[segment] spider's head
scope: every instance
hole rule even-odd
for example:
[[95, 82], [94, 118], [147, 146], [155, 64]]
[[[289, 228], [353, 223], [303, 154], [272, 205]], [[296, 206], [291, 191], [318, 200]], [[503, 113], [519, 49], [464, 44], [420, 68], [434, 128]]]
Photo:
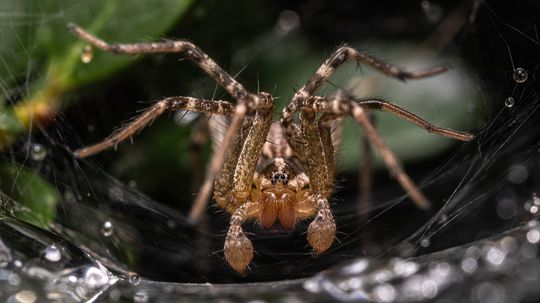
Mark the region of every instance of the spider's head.
[[301, 182], [297, 173], [292, 165], [282, 158], [273, 158], [261, 172], [259, 176], [260, 185], [260, 223], [263, 228], [270, 228], [277, 220], [284, 229], [293, 229], [296, 222], [296, 207], [298, 203], [298, 187]]

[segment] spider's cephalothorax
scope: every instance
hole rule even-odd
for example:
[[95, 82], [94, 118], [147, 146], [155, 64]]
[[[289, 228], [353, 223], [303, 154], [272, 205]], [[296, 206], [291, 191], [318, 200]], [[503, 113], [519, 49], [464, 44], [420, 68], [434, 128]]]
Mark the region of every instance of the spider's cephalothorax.
[[297, 219], [296, 209], [299, 202], [305, 200], [304, 193], [305, 192], [304, 185], [307, 189], [310, 186], [301, 180], [297, 172], [288, 161], [283, 158], [274, 158], [259, 174], [255, 174], [254, 183], [255, 188], [252, 191], [251, 197], [253, 201], [258, 201], [260, 205], [260, 211], [259, 218], [261, 227], [266, 228], [270, 228], [277, 220], [283, 228], [288, 230], [293, 229]]
[[436, 126], [397, 105], [381, 99], [357, 100], [343, 91], [332, 97], [316, 96], [316, 92], [342, 63], [348, 60], [367, 65], [399, 80], [426, 78], [444, 72], [446, 67], [438, 66], [425, 70], [414, 72], [405, 71], [345, 45], [337, 48], [319, 68], [306, 84], [297, 91], [284, 109], [279, 123], [271, 122], [275, 103], [269, 93], [252, 94], [247, 90], [193, 43], [181, 40], [149, 43], [121, 44], [109, 44], [72, 23], [68, 28], [79, 38], [96, 47], [109, 52], [136, 55], [146, 53], [182, 53], [214, 79], [236, 100], [236, 104], [220, 100], [207, 100], [190, 97], [168, 97], [157, 102], [138, 117], [101, 142], [75, 151], [75, 156], [82, 158], [113, 147], [132, 136], [166, 111], [185, 110], [226, 117], [229, 123], [214, 135], [220, 143], [213, 156], [205, 179], [190, 213], [190, 218], [194, 223], [203, 214], [214, 181], [214, 197], [218, 205], [231, 213], [230, 224], [224, 244], [226, 261], [238, 272], [244, 272], [253, 257], [253, 246], [241, 227], [248, 218], [258, 220], [263, 228], [269, 228], [278, 222], [284, 229], [292, 229], [298, 220], [313, 218], [308, 228], [307, 239], [316, 254], [324, 253], [332, 244], [335, 237], [336, 227], [328, 201], [334, 182], [334, 145], [337, 141], [332, 134], [332, 129], [345, 116], [353, 117], [363, 128], [365, 137], [378, 152], [392, 174], [419, 207], [426, 208], [429, 204], [427, 199], [403, 170], [398, 160], [385, 144], [366, 114], [367, 110], [379, 110], [391, 113], [433, 133], [458, 140], [469, 141], [473, 139], [473, 135]]

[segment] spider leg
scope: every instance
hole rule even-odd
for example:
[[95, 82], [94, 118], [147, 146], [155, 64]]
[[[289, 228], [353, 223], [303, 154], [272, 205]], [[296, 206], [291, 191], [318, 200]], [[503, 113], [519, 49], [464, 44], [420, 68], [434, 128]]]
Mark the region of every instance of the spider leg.
[[217, 204], [231, 212], [247, 200], [252, 187], [253, 178], [260, 155], [271, 125], [274, 106], [274, 102], [270, 95], [265, 93], [261, 93], [261, 106], [256, 110], [252, 119], [245, 119], [239, 133], [232, 147], [227, 155], [223, 168], [217, 177], [215, 183], [214, 194]]
[[289, 129], [293, 115], [297, 110], [301, 103], [316, 92], [322, 85], [335, 71], [339, 66], [349, 59], [355, 61], [359, 64], [364, 64], [376, 69], [387, 75], [404, 81], [408, 79], [419, 79], [436, 75], [447, 70], [447, 66], [436, 66], [429, 69], [412, 72], [406, 71], [395, 66], [386, 63], [381, 60], [350, 47], [345, 44], [334, 51], [307, 82], [307, 83], [296, 92], [288, 105], [283, 110], [281, 121], [283, 127], [287, 134], [291, 132]]
[[196, 222], [204, 210], [204, 207], [209, 199], [213, 183], [220, 171], [225, 161], [226, 154], [238, 131], [247, 112], [255, 109], [259, 107], [260, 98], [256, 95], [250, 93], [238, 82], [224, 70], [212, 59], [199, 48], [191, 42], [182, 40], [147, 43], [119, 44], [110, 44], [74, 24], [69, 24], [68, 29], [76, 36], [82, 40], [98, 48], [108, 52], [135, 55], [149, 53], [184, 53], [188, 59], [192, 61], [213, 78], [232, 96], [238, 101], [233, 113], [229, 127], [223, 137], [222, 145], [214, 154], [209, 165], [206, 177], [196, 198], [192, 209], [190, 213], [190, 218], [192, 222]]
[[388, 112], [408, 121], [432, 133], [442, 136], [458, 140], [465, 141], [471, 141], [475, 136], [465, 132], [457, 131], [450, 129], [436, 126], [424, 119], [402, 108], [397, 105], [387, 101], [380, 99], [372, 99], [368, 100], [363, 100], [356, 103], [365, 108], [378, 110]]
[[236, 209], [232, 215], [230, 221], [230, 225], [227, 234], [224, 246], [224, 251], [225, 259], [236, 272], [243, 273], [253, 258], [253, 247], [250, 240], [248, 239], [243, 230], [241, 225], [249, 217], [257, 216], [257, 213], [260, 207], [257, 202], [246, 202]]
[[310, 189], [312, 193], [310, 199], [317, 210], [314, 220], [310, 223], [307, 233], [307, 239], [316, 254], [322, 253], [328, 249], [334, 241], [336, 228], [335, 223], [327, 198], [330, 194], [332, 189], [334, 180], [333, 160], [333, 148], [330, 129], [327, 125], [316, 122], [316, 113], [313, 109], [306, 107], [302, 107], [300, 111], [300, 118], [301, 128], [303, 135], [304, 149], [310, 183]]
[[315, 254], [320, 254], [326, 251], [332, 244], [335, 238], [336, 228], [335, 222], [329, 206], [328, 200], [324, 196], [316, 194], [310, 197], [317, 208], [317, 213], [315, 217], [308, 227], [307, 236], [308, 241], [313, 248]]
[[469, 134], [435, 126], [423, 119], [395, 105], [383, 100], [371, 100], [358, 102], [343, 92], [332, 98], [317, 97], [313, 97], [305, 101], [304, 107], [309, 107], [316, 112], [328, 112], [340, 115], [350, 114], [361, 126], [364, 129], [365, 135], [371, 143], [378, 151], [387, 167], [400, 184], [407, 192], [413, 201], [421, 208], [425, 208], [429, 207], [429, 202], [404, 171], [396, 157], [386, 145], [372, 124], [364, 108], [371, 108], [385, 110], [411, 122], [429, 131], [437, 134], [455, 139], [466, 141], [472, 140], [475, 137]]
[[244, 87], [224, 70], [211, 58], [198, 47], [191, 42], [182, 40], [144, 43], [120, 44], [110, 44], [74, 24], [69, 24], [68, 29], [76, 36], [80, 39], [102, 50], [113, 53], [134, 55], [150, 53], [184, 53], [188, 59], [192, 61], [213, 78], [232, 96], [238, 100], [245, 99], [249, 94]]
[[168, 111], [185, 110], [222, 115], [231, 115], [234, 111], [234, 105], [226, 101], [216, 101], [206, 100], [189, 97], [169, 97], [159, 101], [153, 105], [143, 113], [125, 126], [114, 132], [108, 137], [102, 141], [93, 145], [81, 148], [74, 151], [74, 155], [79, 158], [87, 157], [98, 153], [102, 151], [116, 146], [123, 141], [131, 137], [144, 128], [159, 116]]
[[192, 192], [197, 192], [201, 185], [204, 179], [205, 162], [204, 155], [204, 148], [208, 140], [209, 135], [208, 122], [209, 115], [203, 115], [197, 119], [192, 131], [190, 135], [190, 143], [189, 147], [190, 159], [192, 163], [191, 168], [191, 173], [193, 181], [192, 184]]
[[[359, 206], [358, 212], [361, 218], [367, 222], [368, 216], [368, 212], [365, 210], [370, 209], [372, 197], [372, 184], [373, 158], [371, 144], [368, 137], [363, 134], [362, 137], [363, 149], [362, 154], [362, 158], [360, 162], [359, 173], [359, 182], [358, 187], [360, 191], [359, 195], [358, 208]], [[368, 116], [375, 129], [375, 124], [374, 117], [368, 113]]]

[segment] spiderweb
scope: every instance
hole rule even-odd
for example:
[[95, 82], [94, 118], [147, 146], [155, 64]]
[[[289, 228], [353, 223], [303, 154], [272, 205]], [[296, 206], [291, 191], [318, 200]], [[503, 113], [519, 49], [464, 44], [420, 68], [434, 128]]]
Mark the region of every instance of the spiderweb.
[[[435, 301], [510, 302], [538, 300], [540, 226], [536, 219], [540, 206], [539, 190], [539, 99], [537, 77], [540, 56], [537, 30], [539, 7], [533, 0], [511, 5], [503, 1], [465, 1], [457, 6], [435, 1], [412, 1], [407, 4], [343, 1], [333, 5], [313, 0], [302, 3], [244, 3], [234, 7], [204, 1], [187, 3], [168, 19], [137, 1], [122, 21], [100, 22], [121, 32], [105, 38], [129, 42], [154, 40], [160, 37], [185, 37], [196, 42], [242, 82], [254, 90], [269, 91], [283, 104], [336, 46], [345, 41], [395, 64], [411, 69], [442, 62], [451, 64], [453, 70], [436, 79], [405, 83], [379, 77], [365, 67], [345, 66], [324, 88], [326, 95], [342, 87], [361, 97], [384, 96], [440, 125], [473, 132], [477, 139], [464, 145], [435, 137], [384, 114], [375, 116], [380, 131], [432, 203], [430, 211], [417, 210], [381, 165], [374, 173], [373, 204], [357, 204], [357, 165], [361, 161], [358, 126], [347, 121], [337, 162], [341, 172], [331, 203], [338, 227], [337, 242], [323, 256], [313, 257], [305, 240], [306, 222], [300, 222], [293, 232], [264, 231], [256, 224], [244, 224], [257, 252], [248, 274], [240, 277], [225, 264], [222, 251], [229, 215], [212, 204], [202, 224], [192, 225], [185, 219], [200, 178], [192, 173], [193, 149], [189, 139], [196, 117], [182, 112], [157, 119], [150, 128], [116, 150], [80, 161], [71, 156], [72, 149], [100, 140], [155, 99], [178, 94], [217, 99], [228, 97], [189, 62], [178, 62], [179, 56], [157, 56], [115, 60], [79, 46], [76, 66], [58, 65], [73, 72], [74, 83], [60, 95], [55, 95], [53, 116], [26, 127], [16, 121], [30, 96], [38, 96], [51, 70], [43, 68], [56, 57], [55, 46], [41, 46], [53, 32], [42, 30], [53, 23], [94, 21], [85, 4], [10, 1], [0, 5], [0, 24], [6, 47], [0, 46], [3, 99], [0, 136], [4, 149], [1, 166], [0, 275], [0, 298], [13, 302], [60, 301], [125, 301], [144, 302], [184, 300], [273, 301]], [[164, 19], [155, 31], [142, 34], [123, 30], [135, 14], [137, 32], [153, 20]], [[120, 1], [94, 19], [109, 19], [126, 4]], [[196, 152], [204, 163], [213, 152], [209, 142]], [[100, 62], [107, 62], [105, 70], [98, 68]], [[218, 26], [221, 19], [229, 26]]]

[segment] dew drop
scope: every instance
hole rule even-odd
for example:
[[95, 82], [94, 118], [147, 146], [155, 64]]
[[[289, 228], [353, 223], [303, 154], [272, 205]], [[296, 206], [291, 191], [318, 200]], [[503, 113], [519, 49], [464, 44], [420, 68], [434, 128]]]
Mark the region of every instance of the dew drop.
[[476, 259], [469, 257], [468, 257], [461, 262], [461, 267], [463, 271], [469, 274], [475, 272], [478, 267], [478, 264]]
[[30, 156], [32, 160], [37, 161], [43, 161], [45, 158], [47, 154], [47, 152], [44, 146], [38, 143], [35, 143], [30, 146]]
[[129, 272], [128, 275], [129, 282], [133, 285], [138, 285], [140, 282], [140, 277], [137, 273], [131, 272]]
[[57, 246], [53, 245], [51, 245], [47, 247], [44, 252], [44, 258], [49, 261], [52, 262], [56, 262], [60, 261], [62, 256], [60, 251]]
[[32, 303], [36, 302], [37, 298], [37, 296], [33, 291], [29, 290], [22, 290], [11, 297], [7, 300], [8, 302], [27, 303]]
[[527, 232], [526, 237], [529, 243], [535, 244], [539, 242], [540, 240], [540, 231], [537, 229], [532, 229]]
[[430, 1], [425, 0], [421, 2], [422, 11], [423, 10], [425, 15], [429, 22], [434, 23], [439, 22], [443, 15], [443, 10], [439, 5], [435, 4]]
[[430, 240], [429, 238], [425, 238], [421, 240], [420, 245], [420, 246], [425, 247], [429, 247], [430, 245]]
[[133, 297], [133, 302], [136, 303], [147, 303], [149, 299], [147, 293], [142, 291], [139, 291], [135, 293]]
[[514, 104], [514, 98], [512, 97], [508, 97], [505, 101], [505, 106], [509, 108], [511, 108]]
[[91, 45], [85, 45], [82, 51], [81, 56], [81, 61], [86, 64], [91, 62], [93, 58], [93, 49]]
[[113, 226], [112, 222], [108, 221], [105, 221], [102, 226], [101, 228], [101, 232], [103, 236], [108, 237], [109, 237], [113, 234], [114, 230], [114, 226]]
[[395, 289], [392, 285], [385, 283], [375, 287], [373, 291], [374, 297], [380, 302], [393, 302], [396, 298], [397, 294]]
[[519, 67], [520, 68], [516, 68], [513, 73], [513, 78], [515, 82], [519, 83], [523, 83], [528, 79], [528, 75], [527, 71], [523, 68]]
[[283, 10], [279, 15], [276, 28], [279, 34], [283, 35], [288, 33], [298, 27], [300, 23], [300, 19], [298, 15], [293, 11], [287, 10]]
[[105, 271], [104, 273], [101, 269], [92, 266], [88, 268], [84, 274], [84, 283], [88, 288], [93, 289], [97, 289], [102, 287], [106, 285], [110, 282], [109, 277]]

